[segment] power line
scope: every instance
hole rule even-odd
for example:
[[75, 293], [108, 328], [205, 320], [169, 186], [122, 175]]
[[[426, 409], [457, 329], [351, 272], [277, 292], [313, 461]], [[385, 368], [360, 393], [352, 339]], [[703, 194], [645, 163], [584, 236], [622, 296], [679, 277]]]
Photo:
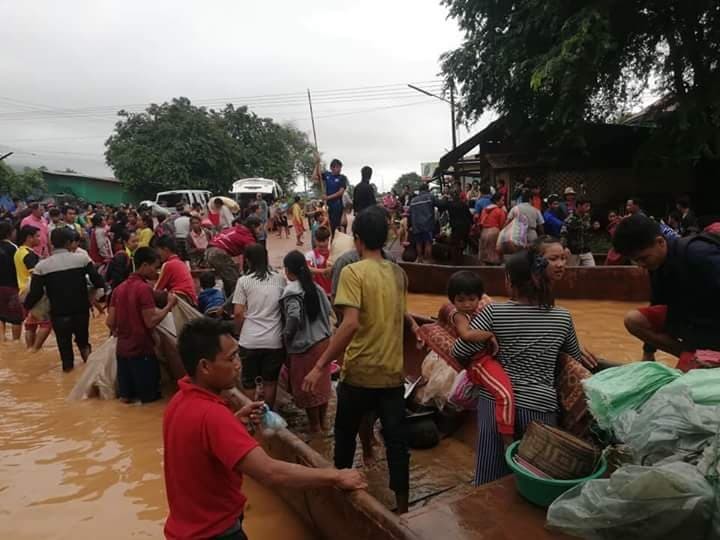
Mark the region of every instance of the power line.
[[[70, 109], [59, 109], [37, 104], [33, 104], [12, 98], [2, 97], [7, 101], [14, 101], [35, 108], [31, 111], [0, 112], [0, 118], [6, 120], [45, 119], [96, 116], [96, 117], [115, 116], [118, 110], [140, 107], [145, 108], [149, 104], [132, 104], [90, 107]], [[404, 84], [397, 84], [360, 87], [319, 91], [317, 102], [321, 104], [332, 104], [359, 101], [368, 101], [388, 99], [400, 99], [412, 95]], [[260, 108], [269, 107], [273, 105], [281, 107], [302, 104], [304, 100], [304, 93], [291, 93], [238, 97], [202, 99], [196, 100], [192, 103], [202, 105], [225, 104], [229, 101], [235, 101], [251, 107]], [[417, 84], [432, 85], [432, 90], [439, 91], [436, 87], [441, 84], [435, 80]]]

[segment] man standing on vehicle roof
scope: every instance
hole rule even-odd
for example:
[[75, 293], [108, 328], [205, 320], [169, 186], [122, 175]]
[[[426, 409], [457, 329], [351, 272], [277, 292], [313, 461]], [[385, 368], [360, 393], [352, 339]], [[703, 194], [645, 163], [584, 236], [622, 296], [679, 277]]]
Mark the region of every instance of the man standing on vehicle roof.
[[330, 171], [326, 171], [321, 174], [320, 178], [324, 184], [324, 188], [325, 194], [323, 198], [327, 203], [328, 212], [330, 224], [333, 235], [336, 229], [341, 225], [343, 210], [343, 196], [348, 186], [348, 182], [346, 176], [341, 174], [342, 166], [342, 162], [338, 159], [333, 159], [330, 164]]

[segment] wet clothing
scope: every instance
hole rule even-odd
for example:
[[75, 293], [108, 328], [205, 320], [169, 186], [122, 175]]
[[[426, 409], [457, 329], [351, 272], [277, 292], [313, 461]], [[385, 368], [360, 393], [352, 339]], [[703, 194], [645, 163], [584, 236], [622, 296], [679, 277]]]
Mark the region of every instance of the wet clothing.
[[154, 354], [154, 342], [151, 329], [146, 327], [143, 319], [142, 312], [156, 307], [152, 289], [150, 285], [137, 273], [132, 273], [129, 278], [117, 287], [111, 298], [111, 305], [116, 311], [116, 334], [118, 339], [117, 350], [118, 357], [130, 358], [135, 357], [150, 356]]
[[26, 309], [31, 309], [42, 297], [46, 292], [50, 303], [50, 312], [53, 317], [72, 315], [82, 312], [89, 313], [90, 304], [87, 286], [87, 276], [91, 281], [93, 286], [97, 289], [104, 289], [104, 280], [97, 272], [86, 252], [70, 252], [65, 249], [56, 249], [53, 255], [39, 262], [34, 270], [29, 292], [25, 300]]
[[21, 294], [26, 293], [28, 289], [32, 272], [32, 271], [40, 260], [40, 258], [35, 251], [25, 245], [21, 245], [15, 252], [13, 257], [17, 279], [17, 286]]
[[356, 438], [362, 421], [370, 412], [380, 419], [386, 452], [390, 482], [390, 489], [398, 493], [409, 493], [409, 455], [405, 423], [405, 411], [404, 386], [384, 388], [367, 388], [354, 386], [341, 381], [337, 387], [337, 408], [334, 429], [335, 444], [334, 457], [334, 466], [339, 469], [352, 468], [356, 447]]
[[169, 510], [164, 532], [168, 540], [193, 540], [201, 538], [213, 538], [229, 530], [243, 514], [246, 498], [242, 492], [243, 475], [235, 470], [238, 463], [257, 447], [258, 443], [248, 433], [245, 427], [235, 416], [222, 398], [194, 384], [188, 376], [178, 381], [179, 390], [170, 401], [165, 411], [163, 421], [164, 463], [164, 474]]
[[127, 401], [138, 400], [142, 403], [150, 403], [161, 398], [160, 388], [161, 378], [160, 363], [154, 354], [136, 357], [128, 357], [116, 356], [117, 368], [118, 397]]

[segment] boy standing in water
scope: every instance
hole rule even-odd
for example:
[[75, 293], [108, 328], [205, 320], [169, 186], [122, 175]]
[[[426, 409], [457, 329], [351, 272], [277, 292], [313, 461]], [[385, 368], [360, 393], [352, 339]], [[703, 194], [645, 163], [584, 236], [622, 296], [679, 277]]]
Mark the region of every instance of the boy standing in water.
[[156, 356], [152, 331], [170, 312], [176, 303], [176, 298], [172, 292], [168, 294], [167, 306], [157, 310], [152, 288], [147, 281], [156, 278], [160, 262], [158, 254], [150, 247], [137, 248], [134, 257], [135, 271], [113, 291], [106, 325], [117, 338], [117, 376], [119, 391], [119, 398], [126, 403], [131, 403], [138, 399], [143, 403], [150, 403], [160, 398], [160, 366]]
[[327, 348], [303, 382], [303, 391], [313, 392], [323, 376], [325, 367], [334, 359], [345, 355], [337, 391], [337, 409], [335, 421], [335, 450], [334, 463], [337, 468], [352, 467], [356, 446], [356, 437], [363, 418], [369, 413], [377, 413], [382, 425], [390, 477], [390, 487], [395, 493], [398, 512], [405, 513], [408, 509], [409, 479], [409, 456], [404, 427], [405, 408], [403, 358], [403, 340], [407, 287], [407, 278], [401, 267], [383, 258], [382, 249], [388, 234], [387, 212], [379, 207], [366, 209], [357, 216], [353, 226], [355, 242], [361, 261], [345, 267], [341, 273], [334, 304], [343, 311], [342, 323]]
[[261, 402], [250, 403], [234, 414], [220, 393], [233, 389], [241, 372], [233, 324], [209, 318], [200, 318], [186, 323], [178, 338], [178, 349], [188, 375], [178, 382], [179, 390], [169, 402], [163, 418], [164, 472], [169, 514], [165, 527], [165, 538], [176, 540], [214, 539], [233, 540], [248, 540], [242, 528], [246, 498], [242, 491], [243, 475], [247, 474], [270, 489], [295, 489], [335, 487], [345, 490], [365, 489], [367, 485], [361, 473], [351, 470], [315, 469], [270, 458], [250, 435], [241, 421], [257, 423], [263, 406]]

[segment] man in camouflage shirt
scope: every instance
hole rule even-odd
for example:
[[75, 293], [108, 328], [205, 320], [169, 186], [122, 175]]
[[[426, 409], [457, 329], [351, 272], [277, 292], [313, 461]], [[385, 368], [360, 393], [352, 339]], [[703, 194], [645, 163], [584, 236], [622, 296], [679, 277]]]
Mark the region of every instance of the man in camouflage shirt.
[[591, 250], [590, 243], [592, 231], [591, 217], [590, 214], [591, 204], [589, 200], [583, 199], [578, 199], [575, 210], [566, 218], [561, 230], [561, 237], [565, 246], [570, 252], [568, 259], [568, 266], [595, 266], [595, 262]]

